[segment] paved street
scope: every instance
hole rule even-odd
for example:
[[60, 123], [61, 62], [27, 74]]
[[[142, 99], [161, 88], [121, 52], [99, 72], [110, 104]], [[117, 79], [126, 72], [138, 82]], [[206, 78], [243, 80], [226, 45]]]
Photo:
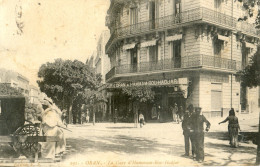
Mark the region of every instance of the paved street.
[[[184, 139], [182, 133], [181, 124], [173, 123], [148, 123], [142, 128], [134, 128], [134, 123], [97, 123], [94, 127], [92, 123], [81, 125], [69, 125], [69, 129], [73, 132], [66, 131], [67, 143], [70, 148], [69, 152], [60, 163], [50, 164], [40, 164], [40, 166], [76, 166], [80, 167], [87, 166], [110, 166], [114, 167], [121, 166], [193, 166], [201, 165], [208, 166], [239, 166], [254, 165], [256, 156], [256, 146], [251, 141], [240, 143], [239, 148], [230, 148], [228, 144], [227, 128], [227, 124], [218, 125], [217, 123], [224, 118], [219, 118], [215, 119], [210, 119], [211, 125], [210, 132], [206, 133], [205, 142], [205, 159], [204, 163], [200, 164], [190, 158], [183, 157], [184, 151]], [[258, 115], [243, 115], [239, 116], [241, 128], [243, 132], [257, 132], [258, 128]], [[10, 146], [1, 144], [0, 155], [1, 158], [9, 158], [15, 155]], [[16, 164], [4, 164], [11, 166], [24, 165], [39, 166], [39, 164], [21, 163]]]
[[[221, 125], [216, 124], [220, 119], [215, 120], [211, 120], [212, 126], [211, 131], [205, 135], [205, 160], [203, 164], [200, 164], [190, 158], [182, 157], [184, 153], [184, 145], [181, 125], [174, 123], [148, 123], [142, 128], [133, 128], [134, 124], [116, 123], [97, 123], [94, 127], [92, 124], [82, 125], [70, 125], [68, 128], [74, 132], [66, 132], [68, 139], [68, 143], [71, 147], [71, 151], [64, 162], [66, 165], [81, 166], [85, 165], [92, 166], [96, 164], [107, 166], [154, 166], [205, 165], [223, 166], [242, 165], [254, 165], [256, 156], [256, 145], [252, 144], [252, 142], [246, 143], [240, 143], [239, 148], [230, 148], [228, 144], [226, 129], [227, 129], [227, 124]], [[248, 126], [247, 128], [252, 127], [256, 131], [258, 126]], [[248, 122], [242, 119], [241, 124]], [[256, 123], [258, 119], [256, 119], [250, 122]]]

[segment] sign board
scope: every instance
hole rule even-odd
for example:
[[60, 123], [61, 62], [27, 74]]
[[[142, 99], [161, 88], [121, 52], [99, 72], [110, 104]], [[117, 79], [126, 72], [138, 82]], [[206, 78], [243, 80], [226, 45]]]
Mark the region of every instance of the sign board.
[[107, 88], [122, 88], [126, 87], [143, 86], [166, 86], [183, 85], [187, 85], [188, 83], [188, 79], [186, 78], [176, 78], [178, 79], [164, 80], [158, 80], [148, 81], [132, 82], [127, 82], [129, 83], [122, 82], [109, 84], [108, 83]]

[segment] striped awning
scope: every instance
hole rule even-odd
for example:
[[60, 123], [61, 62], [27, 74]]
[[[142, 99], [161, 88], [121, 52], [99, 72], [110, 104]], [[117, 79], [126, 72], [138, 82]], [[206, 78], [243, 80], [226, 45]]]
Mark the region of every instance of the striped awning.
[[182, 34], [175, 34], [177, 35], [169, 36], [166, 37], [166, 41], [171, 42], [172, 41], [181, 40], [182, 38]]
[[256, 45], [253, 44], [248, 42], [245, 42], [245, 46], [248, 48], [256, 49]]
[[229, 41], [229, 37], [221, 35], [218, 35], [218, 39], [224, 41], [228, 42]]
[[123, 50], [127, 50], [135, 48], [136, 44], [137, 43], [133, 43], [131, 44], [127, 44], [123, 46]]
[[141, 43], [141, 48], [146, 47], [152, 46], [156, 45], [157, 39], [153, 40], [144, 42]]

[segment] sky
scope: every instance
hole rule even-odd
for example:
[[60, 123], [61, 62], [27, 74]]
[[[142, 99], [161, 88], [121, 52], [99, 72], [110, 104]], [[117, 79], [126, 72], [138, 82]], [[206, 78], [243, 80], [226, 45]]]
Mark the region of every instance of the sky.
[[[96, 48], [96, 44], [99, 36], [102, 31], [108, 29], [105, 25], [105, 19], [110, 2], [110, 0], [0, 0], [0, 68], [5, 68], [9, 70], [13, 70], [19, 72], [30, 80], [30, 84], [37, 86], [36, 82], [37, 78], [37, 73], [41, 65], [47, 62], [52, 62], [58, 58], [75, 60], [76, 59], [85, 62]], [[18, 35], [19, 29], [16, 23], [23, 23], [22, 33]], [[22, 15], [18, 15], [20, 10]]]

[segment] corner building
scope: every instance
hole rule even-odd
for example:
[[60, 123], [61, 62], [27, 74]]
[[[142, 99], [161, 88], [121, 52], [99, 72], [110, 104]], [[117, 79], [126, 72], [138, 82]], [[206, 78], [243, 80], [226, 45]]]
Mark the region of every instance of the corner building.
[[[251, 18], [244, 8], [243, 2], [232, 0], [111, 0], [110, 8], [107, 13], [106, 24], [110, 30], [111, 35], [106, 45], [106, 52], [110, 59], [111, 69], [106, 75], [106, 80], [111, 93], [109, 110], [111, 114], [119, 114], [135, 108], [142, 108], [142, 106], [135, 106], [128, 104], [128, 100], [120, 96], [117, 90], [124, 86], [151, 85], [156, 94], [154, 103], [163, 107], [165, 118], [170, 117], [169, 107], [176, 103], [184, 108], [191, 104], [202, 107], [204, 115], [208, 117], [224, 116], [228, 114], [229, 109], [232, 107], [239, 112], [246, 113], [257, 112], [259, 108], [259, 88], [248, 89], [242, 86], [235, 76], [236, 72], [245, 67], [248, 63], [251, 56], [255, 54], [259, 40], [259, 33], [253, 24], [257, 13]], [[151, 118], [151, 107], [144, 107], [146, 119]], [[246, 15], [249, 19], [245, 21], [239, 21], [239, 18], [244, 18]], [[253, 11], [258, 11], [256, 4]], [[115, 109], [120, 113], [115, 113]]]

